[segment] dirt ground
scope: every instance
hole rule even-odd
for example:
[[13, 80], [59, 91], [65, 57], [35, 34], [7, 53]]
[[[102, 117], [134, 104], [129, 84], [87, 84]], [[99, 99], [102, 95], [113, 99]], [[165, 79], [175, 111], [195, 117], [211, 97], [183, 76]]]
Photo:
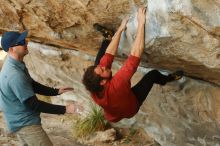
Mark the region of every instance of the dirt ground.
[[[73, 135], [73, 123], [74, 116], [61, 116], [45, 114], [41, 114], [42, 119], [42, 123], [43, 127], [48, 134], [54, 145], [55, 146], [85, 146], [89, 145], [94, 146], [155, 146], [155, 143], [152, 138], [149, 137], [144, 131], [136, 129], [129, 129], [117, 128], [117, 132], [118, 131], [120, 136], [119, 136], [118, 140], [111, 142], [106, 143], [100, 142], [90, 142], [89, 143], [90, 139], [84, 139], [74, 138]], [[1, 112], [0, 114], [0, 145], [3, 146], [18, 146], [19, 144], [17, 138], [14, 134], [10, 134], [6, 132], [5, 123]]]

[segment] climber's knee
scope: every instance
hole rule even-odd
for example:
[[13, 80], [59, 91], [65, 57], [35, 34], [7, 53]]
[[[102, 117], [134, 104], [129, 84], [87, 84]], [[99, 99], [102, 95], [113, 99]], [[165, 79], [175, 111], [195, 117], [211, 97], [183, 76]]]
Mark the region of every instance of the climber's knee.
[[160, 74], [158, 70], [152, 70], [146, 74], [148, 74], [148, 76], [150, 76], [151, 78], [155, 78]]

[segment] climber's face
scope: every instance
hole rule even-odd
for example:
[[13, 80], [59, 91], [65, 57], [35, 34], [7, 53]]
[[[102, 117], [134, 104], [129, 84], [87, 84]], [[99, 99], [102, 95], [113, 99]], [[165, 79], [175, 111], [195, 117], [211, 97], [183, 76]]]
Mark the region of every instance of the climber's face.
[[94, 72], [98, 75], [99, 75], [103, 78], [108, 80], [109, 79], [112, 77], [112, 73], [111, 69], [104, 67], [103, 67], [99, 65], [95, 68]]

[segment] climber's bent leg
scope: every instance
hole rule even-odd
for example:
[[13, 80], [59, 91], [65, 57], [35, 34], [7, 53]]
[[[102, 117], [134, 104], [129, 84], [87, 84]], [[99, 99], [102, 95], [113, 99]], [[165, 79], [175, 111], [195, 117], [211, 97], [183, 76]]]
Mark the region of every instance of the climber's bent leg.
[[169, 76], [164, 75], [160, 73], [160, 72], [156, 70], [153, 70], [149, 72], [145, 75], [144, 76], [133, 88], [132, 86], [132, 90], [133, 92], [136, 96], [140, 105], [142, 105], [143, 102], [146, 98], [148, 94], [153, 86], [154, 83], [162, 85], [164, 85], [168, 82], [175, 80]]

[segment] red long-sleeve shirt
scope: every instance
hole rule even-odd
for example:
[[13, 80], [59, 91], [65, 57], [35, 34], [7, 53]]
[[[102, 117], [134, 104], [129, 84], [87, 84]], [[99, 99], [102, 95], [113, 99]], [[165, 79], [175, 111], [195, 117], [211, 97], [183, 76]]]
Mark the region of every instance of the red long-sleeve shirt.
[[[92, 97], [97, 104], [101, 106], [104, 110], [105, 118], [109, 121], [113, 122], [117, 122], [124, 118], [130, 118], [132, 117], [138, 112], [139, 106], [137, 99], [137, 98], [134, 94], [131, 89], [131, 83], [130, 81], [134, 73], [135, 73], [140, 62], [140, 58], [130, 55], [118, 72], [108, 81], [107, 82], [104, 87], [104, 91], [100, 94], [92, 93]], [[114, 57], [113, 55], [106, 53], [102, 58], [100, 61], [100, 66], [104, 66], [111, 69], [111, 67]]]

